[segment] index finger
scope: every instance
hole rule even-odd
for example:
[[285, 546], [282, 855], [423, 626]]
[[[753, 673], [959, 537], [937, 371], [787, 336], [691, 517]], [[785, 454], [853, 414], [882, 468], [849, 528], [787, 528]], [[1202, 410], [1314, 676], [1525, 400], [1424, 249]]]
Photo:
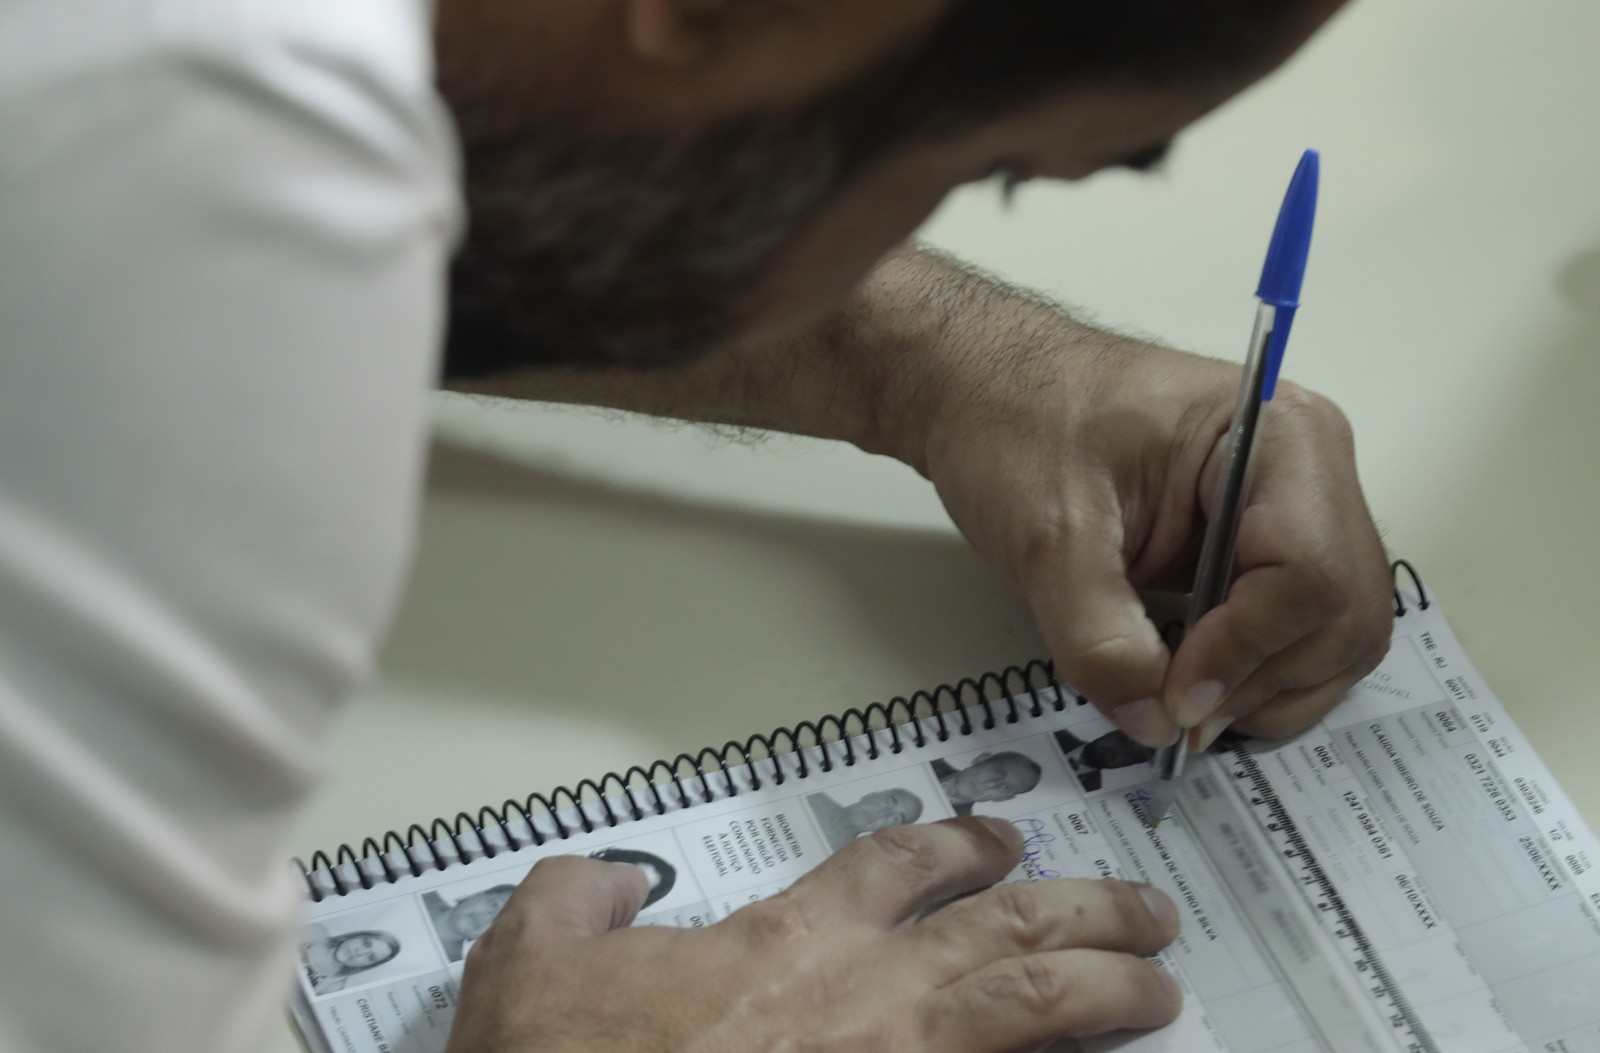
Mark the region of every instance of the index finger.
[[1014, 868], [1021, 856], [1022, 837], [1011, 823], [987, 817], [965, 817], [932, 823], [890, 827], [854, 840], [778, 896], [744, 909], [759, 918], [764, 908], [796, 912], [815, 926], [840, 922], [891, 929], [933, 904], [994, 884]]
[[1340, 612], [1329, 600], [1330, 591], [1317, 585], [1304, 568], [1278, 565], [1248, 569], [1233, 585], [1224, 603], [1206, 613], [1185, 635], [1172, 659], [1163, 693], [1169, 712], [1181, 728], [1195, 727], [1217, 710], [1224, 698], [1273, 657], [1333, 621]]
[[542, 946], [566, 945], [630, 924], [643, 906], [650, 885], [642, 869], [631, 864], [607, 862], [576, 856], [555, 856], [539, 860], [505, 902], [489, 931], [498, 939], [503, 934], [513, 940], [534, 939]]
[[1149, 886], [1108, 879], [1062, 879], [1001, 885], [947, 906], [893, 937], [915, 948], [914, 957], [928, 969], [941, 986], [1002, 959], [1047, 951], [1088, 948], [1146, 955], [1164, 949], [1179, 934], [1180, 920], [1171, 899]]

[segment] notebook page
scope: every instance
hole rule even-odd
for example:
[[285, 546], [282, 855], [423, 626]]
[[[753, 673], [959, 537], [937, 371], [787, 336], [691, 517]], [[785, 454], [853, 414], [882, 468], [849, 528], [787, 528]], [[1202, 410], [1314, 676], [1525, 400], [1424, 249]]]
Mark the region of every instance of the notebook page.
[[[1296, 797], [1298, 823], [1314, 840], [1320, 860], [1338, 870], [1336, 880], [1423, 1022], [1445, 1050], [1524, 1049], [1566, 1053], [1600, 1050], [1600, 872], [1600, 843], [1511, 718], [1469, 662], [1437, 606], [1402, 617], [1389, 654], [1379, 669], [1359, 684], [1315, 733], [1262, 755], [1280, 795]], [[1521, 1039], [1519, 1044], [1493, 1045], [1502, 1029]]]
[[[687, 780], [686, 791], [713, 799], [679, 810], [676, 787], [662, 792], [669, 812], [413, 876], [404, 864], [390, 866], [397, 879], [361, 889], [349, 864], [342, 868], [349, 893], [309, 905], [294, 1014], [314, 1051], [440, 1053], [445, 1045], [466, 952], [511, 887], [544, 855], [589, 854], [643, 865], [652, 880], [651, 898], [637, 923], [701, 928], [782, 889], [876, 818], [936, 819], [958, 814], [996, 815], [1014, 821], [1025, 835], [1025, 856], [1008, 881], [1111, 876], [1151, 882], [1172, 896], [1183, 919], [1182, 935], [1161, 958], [1186, 991], [1183, 1016], [1161, 1032], [1057, 1043], [1051, 1051], [1312, 1051], [1318, 1047], [1204, 854], [1180, 821], [1149, 831], [1135, 810], [1149, 776], [1149, 753], [1116, 732], [1093, 710], [1043, 693], [1037, 718], [1026, 699], [1014, 724], [1005, 719], [938, 742], [934, 721], [923, 722], [927, 743], [892, 752], [889, 733], [876, 732], [877, 760], [867, 759], [867, 739], [854, 740], [854, 765], [833, 745], [831, 772], [812, 749], [803, 779], [792, 756], [780, 786], [761, 760], [762, 786], [753, 790], [736, 766], [733, 787], [717, 777]], [[1600, 857], [1595, 839], [1462, 655], [1436, 607], [1398, 619], [1391, 655], [1322, 725], [1291, 742], [1254, 750], [1277, 792], [1423, 1021], [1449, 1053], [1536, 1050], [1600, 1051], [1600, 892], [1589, 864]], [[974, 783], [1006, 798], [967, 803]], [[362, 933], [350, 952], [340, 941]]]

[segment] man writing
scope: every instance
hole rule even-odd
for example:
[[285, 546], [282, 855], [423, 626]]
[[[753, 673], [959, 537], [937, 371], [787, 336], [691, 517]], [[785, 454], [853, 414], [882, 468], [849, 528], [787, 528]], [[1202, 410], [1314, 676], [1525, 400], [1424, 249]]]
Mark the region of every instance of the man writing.
[[[1222, 730], [1281, 735], [1311, 723], [1380, 656], [1387, 638], [1387, 575], [1338, 411], [1306, 391], [1282, 390], [1239, 547], [1234, 593], [1168, 655], [1134, 590], [1183, 583], [1237, 369], [1107, 334], [901, 242], [952, 186], [991, 175], [1070, 179], [1155, 156], [1180, 129], [1273, 68], [1338, 7], [1336, 0], [799, 0], [444, 0], [238, 1], [12, 0], [0, 10], [0, 332], [0, 888], [0, 943], [39, 950], [0, 962], [0, 1049], [248, 1050], [275, 1020], [294, 957], [295, 899], [280, 862], [283, 831], [312, 786], [329, 719], [368, 669], [404, 574], [425, 438], [425, 393], [440, 364], [451, 386], [509, 396], [588, 403], [835, 438], [900, 459], [933, 482], [962, 532], [1024, 591], [1059, 666], [1124, 732], [1148, 745]], [[762, 1048], [805, 1034], [819, 1048], [994, 1050], [1171, 1019], [1177, 994], [1144, 956], [1174, 935], [1171, 905], [1123, 884], [1058, 882], [976, 893], [906, 928], [928, 905], [991, 885], [1019, 856], [1016, 831], [974, 818], [862, 837], [787, 893], [701, 932], [620, 930], [647, 896], [638, 868], [568, 858], [537, 866], [471, 953], [454, 1039], [459, 1050]]]

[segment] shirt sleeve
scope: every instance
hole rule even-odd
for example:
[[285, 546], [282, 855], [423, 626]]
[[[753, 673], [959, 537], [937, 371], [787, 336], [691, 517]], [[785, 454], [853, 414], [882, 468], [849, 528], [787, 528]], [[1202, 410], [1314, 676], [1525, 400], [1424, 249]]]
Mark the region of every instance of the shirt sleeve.
[[441, 320], [445, 262], [457, 217], [452, 139], [430, 86], [428, 10], [421, 0], [177, 3], [8, 0], [0, 14], [0, 769], [0, 1052], [122, 1049], [134, 1053], [253, 1050], [278, 1016], [292, 971], [298, 898], [284, 857], [285, 832], [317, 774], [323, 735], [338, 704], [368, 673], [408, 563]]

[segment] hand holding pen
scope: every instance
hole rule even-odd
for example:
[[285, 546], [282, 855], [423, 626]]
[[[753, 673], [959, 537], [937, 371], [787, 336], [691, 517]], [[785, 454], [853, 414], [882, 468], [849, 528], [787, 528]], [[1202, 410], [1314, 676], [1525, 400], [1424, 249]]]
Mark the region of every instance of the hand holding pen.
[[[1169, 649], [1146, 611], [1142, 591], [1188, 592], [1223, 457], [1219, 446], [1236, 405], [1241, 367], [1093, 327], [1033, 298], [1013, 296], [940, 337], [937, 413], [915, 417], [907, 460], [932, 482], [963, 535], [1023, 592], [1042, 641], [1060, 675], [1131, 738], [1151, 748], [1173, 743], [1182, 727], [1216, 729], [1220, 720], [1249, 735], [1284, 737], [1315, 723], [1386, 652], [1393, 615], [1388, 560], [1360, 490], [1349, 422], [1331, 401], [1287, 381], [1277, 388], [1249, 502], [1240, 523], [1234, 581], [1228, 600], [1197, 622], [1179, 648]], [[907, 296], [922, 287], [906, 275]]]

